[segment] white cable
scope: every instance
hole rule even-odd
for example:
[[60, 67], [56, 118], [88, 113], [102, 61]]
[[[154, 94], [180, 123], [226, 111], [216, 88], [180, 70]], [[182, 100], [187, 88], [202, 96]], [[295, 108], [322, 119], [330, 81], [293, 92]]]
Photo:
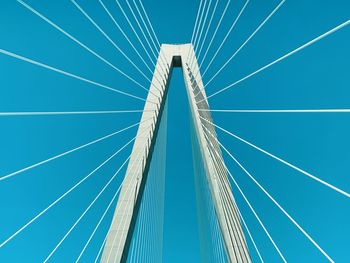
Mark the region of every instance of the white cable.
[[127, 35], [111, 13], [106, 6], [102, 1], [103, 0], [99, 0], [99, 2], [102, 7], [115, 25], [122, 34], [127, 41], [144, 64], [150, 73], [153, 74], [153, 72], [145, 60], [135, 46]]
[[[142, 27], [133, 9], [128, 0], [125, 1], [128, 6], [130, 11], [140, 30], [144, 38], [145, 39], [148, 46], [151, 51], [151, 52], [156, 60], [158, 59], [158, 58], [153, 49]], [[163, 67], [162, 66], [160, 62], [160, 68], [163, 72], [163, 74], [167, 74]]]
[[13, 234], [0, 244], [0, 248], [7, 244], [10, 241], [28, 227], [44, 214], [50, 209], [58, 203], [69, 194], [78, 187], [85, 181], [89, 178], [97, 171], [114, 157], [132, 142], [134, 141], [136, 137], [133, 138], [133, 139], [128, 142], [119, 149], [107, 159], [77, 183], [58, 198], [49, 205], [25, 224], [21, 227]]
[[131, 22], [129, 18], [121, 4], [120, 5], [119, 0], [115, 0], [115, 1], [117, 4], [127, 22], [141, 45], [146, 54], [149, 59], [149, 60], [155, 68], [155, 69], [162, 78], [163, 80], [163, 73], [161, 73], [156, 65], [140, 37], [135, 28]]
[[[239, 80], [232, 83], [212, 94], [207, 97], [207, 99], [217, 95], [230, 88], [259, 73], [279, 62], [298, 52], [315, 43], [332, 34], [350, 24], [350, 20], [347, 20], [341, 24], [336, 27], [317, 37], [297, 48], [293, 50], [273, 61], [244, 77]], [[202, 100], [197, 103], [204, 101]]]
[[[104, 140], [122, 132], [134, 127], [138, 125], [141, 122], [139, 122], [125, 128], [109, 134], [100, 138], [94, 140], [85, 144], [79, 146], [70, 150], [64, 152], [49, 158], [26, 167], [11, 173], [5, 175], [0, 177], [0, 181], [1, 181], [5, 180], [25, 171], [27, 171], [31, 169], [41, 165], [59, 158], [79, 150], [96, 143]], [[1, 247], [3, 245], [0, 245], [0, 249]]]
[[[216, 12], [219, 1], [220, 0], [216, 0], [216, 2], [211, 16], [207, 27], [206, 30], [202, 43], [198, 52], [197, 59], [199, 60], [202, 50], [204, 46], [204, 44], [207, 38], [210, 27], [211, 29], [212, 22]], [[208, 50], [208, 47], [207, 48]]]
[[[202, 6], [203, 0], [200, 0], [200, 3], [198, 8], [195, 22], [192, 32], [191, 40], [190, 42], [192, 46], [193, 44], [194, 37], [198, 22], [198, 19], [200, 15], [200, 13]], [[190, 53], [189, 55], [189, 53], [187, 54], [186, 63], [190, 62], [189, 61]]]
[[[161, 87], [163, 84], [158, 78], [157, 76], [152, 73], [154, 73], [151, 69], [148, 64], [137, 49], [130, 39], [126, 34], [122, 28], [108, 9], [102, 1], [103, 0], [99, 0], [99, 2], [102, 7], [115, 25], [122, 34], [124, 37], [128, 42], [138, 56], [146, 67], [149, 72], [151, 73]], [[156, 86], [155, 88], [159, 91], [160, 91]]]
[[[138, 14], [141, 19], [142, 22], [145, 28], [147, 33], [150, 38], [153, 45], [157, 53], [158, 49], [158, 47], [155, 42], [143, 17], [137, 4], [135, 0], [132, 0], [134, 5], [136, 8]], [[167, 74], [167, 70], [163, 67], [162, 62], [165, 66], [166, 64], [164, 61], [162, 54], [163, 54], [159, 48], [158, 57], [156, 56], [157, 61], [159, 65], [163, 70], [163, 73], [166, 74]], [[146, 39], [147, 41], [147, 37], [144, 35]], [[150, 48], [152, 48], [151, 44], [150, 46], [149, 44]], [[142, 29], [141, 27], [140, 29]]]
[[231, 159], [235, 161], [236, 163], [249, 177], [264, 193], [283, 213], [302, 233], [330, 262], [334, 262], [332, 258], [324, 251], [316, 241], [312, 238], [286, 210], [272, 197], [269, 193], [246, 169], [227, 149], [217, 138], [213, 137], [217, 142], [231, 158]]
[[[258, 215], [255, 210], [238, 184], [225, 164], [223, 164], [224, 167], [230, 176], [232, 180], [241, 194], [245, 201], [248, 205], [250, 209], [258, 221], [261, 226], [273, 245], [283, 261], [283, 262], [287, 263], [286, 259], [285, 258], [277, 245], [273, 239]], [[202, 123], [202, 127], [204, 127], [210, 134], [210, 132]]]
[[[133, 0], [134, 4], [135, 5], [140, 16], [150, 37], [157, 51], [158, 47], [159, 49], [159, 57], [163, 64], [166, 65], [166, 69], [168, 70], [169, 69], [168, 65], [166, 61], [166, 58], [163, 52], [162, 51], [161, 46], [159, 42], [158, 38], [153, 28], [152, 24], [146, 11], [143, 5], [141, 0], [139, 0], [140, 5], [144, 14], [153, 34], [153, 36], [150, 32], [147, 26], [145, 21], [144, 21], [143, 17], [140, 12], [136, 3], [135, 0]], [[153, 40], [153, 38], [154, 37], [157, 43], [157, 45]]]
[[[110, 232], [111, 226], [113, 225], [115, 218], [114, 216], [113, 219], [110, 225], [109, 229], [106, 234], [104, 239], [101, 245], [97, 255], [96, 255], [94, 263], [97, 263], [98, 260], [102, 251], [107, 240], [108, 236]], [[120, 184], [123, 185], [125, 178], [124, 176], [123, 182]], [[114, 241], [113, 244], [114, 246]]]
[[[122, 220], [121, 225], [122, 223], [122, 227], [121, 231], [124, 231], [127, 224], [126, 225], [126, 220]], [[138, 168], [137, 166], [137, 170], [142, 169], [143, 169], [142, 165], [143, 163], [141, 158], [140, 161]], [[112, 251], [112, 248], [109, 253], [107, 258], [107, 262], [109, 262]], [[115, 235], [113, 239], [112, 246], [113, 247], [114, 247], [117, 235]], [[142, 157], [144, 152], [143, 153], [143, 148], [137, 155]], [[122, 240], [119, 240], [118, 244], [116, 249], [119, 250], [120, 248], [121, 243], [119, 242]], [[126, 195], [128, 194], [130, 195], [134, 193], [129, 194], [130, 193], [130, 188], [128, 188], [128, 189], [125, 194]], [[132, 181], [136, 177], [137, 173], [134, 173], [134, 174], [131, 179]], [[116, 262], [117, 258], [117, 253], [115, 256], [114, 262]], [[120, 230], [119, 228], [115, 231], [119, 232]]]
[[216, 112], [227, 113], [349, 113], [350, 109], [288, 109], [287, 110], [279, 109], [264, 110], [256, 109], [258, 110], [242, 109], [198, 109], [198, 111]]
[[114, 92], [143, 101], [145, 102], [146, 100], [142, 98], [123, 91], [111, 87], [91, 80], [85, 78], [80, 76], [48, 65], [31, 59], [11, 52], [1, 49], [0, 48], [0, 53], [29, 63], [40, 67], [45, 68], [63, 75], [71, 77], [82, 81]]
[[188, 63], [189, 67], [192, 63], [193, 58], [194, 60], [195, 55], [194, 51], [196, 46], [198, 34], [202, 25], [202, 21], [206, 6], [207, 0], [204, 0], [203, 10], [202, 8], [201, 12], [200, 17], [199, 19], [197, 28], [194, 36], [193, 45], [193, 52], [192, 52]]
[[221, 42], [220, 46], [217, 49], [214, 55], [207, 66], [202, 75], [202, 79], [204, 77], [210, 67], [220, 51], [225, 43], [227, 39], [235, 27], [240, 18], [245, 10], [250, 0], [247, 0], [243, 6], [242, 7], [236, 18], [231, 25], [230, 29], [229, 29], [224, 38]]
[[[135, 69], [150, 83], [152, 84], [152, 82], [145, 74], [130, 58], [111, 38], [110, 37], [96, 22], [92, 17], [88, 15], [88, 14], [75, 0], [71, 0], [71, 1], [83, 15], [87, 18], [102, 35], [119, 51]], [[151, 91], [143, 86], [141, 88], [144, 90], [148, 92], [152, 92]], [[157, 97], [159, 95], [153, 94], [154, 95]]]
[[145, 111], [154, 111], [152, 110], [109, 110], [105, 111], [62, 111], [64, 112], [58, 111], [54, 111], [50, 112], [46, 111], [34, 112], [33, 111], [27, 112], [0, 112], [0, 116], [40, 116], [61, 115], [85, 115], [106, 114], [111, 114], [132, 113], [141, 113]]
[[[195, 52], [197, 52], [198, 48], [200, 45], [201, 41], [204, 41], [202, 40], [201, 40], [204, 28], [206, 25], [206, 23], [210, 9], [212, 2], [212, 0], [209, 0], [209, 3], [206, 11], [205, 14], [203, 22], [203, 26], [201, 28], [198, 39], [197, 44], [195, 47]], [[192, 61], [192, 64], [190, 64], [190, 68], [192, 68], [192, 65], [194, 61], [194, 58]], [[198, 59], [198, 57], [199, 53], [197, 56], [197, 61]]]
[[71, 232], [72, 231], [73, 231], [76, 226], [90, 209], [95, 203], [101, 195], [110, 184], [116, 176], [129, 160], [131, 156], [129, 156], [118, 169], [117, 171], [102, 189], [89, 205], [75, 222], [72, 226], [66, 233], [63, 237], [55, 247], [46, 258], [44, 261], [44, 263], [46, 263], [52, 256], [61, 245]]
[[220, 68], [220, 69], [216, 71], [214, 75], [208, 81], [204, 86], [205, 89], [221, 72], [232, 60], [241, 50], [255, 35], [265, 24], [279, 9], [285, 2], [287, 0], [282, 0], [274, 9], [263, 21], [256, 29], [246, 40], [231, 56]]
[[196, 80], [199, 73], [201, 68], [202, 68], [202, 64], [203, 64], [207, 56], [208, 52], [209, 51], [217, 33], [221, 25], [222, 21], [225, 16], [231, 1], [232, 0], [228, 0], [224, 9], [221, 16], [219, 21], [212, 36], [205, 53], [197, 71], [195, 75], [195, 78]]
[[217, 128], [233, 137], [242, 142], [263, 153], [278, 161], [303, 174], [308, 177], [337, 192], [341, 194], [346, 197], [350, 198], [350, 193], [340, 189], [337, 187], [311, 174], [300, 168], [269, 152], [263, 149], [244, 139], [236, 135], [217, 125], [201, 117], [200, 118], [213, 125]]
[[144, 86], [123, 71], [121, 69], [114, 65], [106, 59], [81, 42], [76, 38], [63, 29], [43, 15], [29, 5], [25, 3], [25, 2], [21, 0], [17, 0], [17, 2], [21, 4], [30, 11], [42, 19], [56, 29], [72, 40], [80, 46], [96, 57], [115, 70], [141, 88], [144, 88]]
[[96, 225], [93, 231], [89, 237], [89, 238], [84, 246], [75, 262], [78, 263], [85, 251], [91, 240], [95, 234], [100, 225], [110, 208], [117, 196], [120, 191], [122, 184], [118, 187], [118, 188], [116, 192], [113, 196], [111, 200], [105, 210], [103, 214], [100, 218], [100, 219]]

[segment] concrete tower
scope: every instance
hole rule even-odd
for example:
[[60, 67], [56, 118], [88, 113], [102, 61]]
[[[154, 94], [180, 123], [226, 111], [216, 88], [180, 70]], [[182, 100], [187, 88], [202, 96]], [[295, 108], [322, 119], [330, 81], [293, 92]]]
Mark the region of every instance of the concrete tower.
[[[241, 224], [219, 146], [215, 139], [216, 135], [214, 127], [210, 124], [212, 120], [209, 111], [202, 111], [198, 109], [208, 109], [208, 105], [200, 74], [193, 48], [191, 44], [177, 45], [162, 44], [161, 49], [147, 99], [128, 166], [112, 222], [105, 245], [101, 261], [109, 263], [126, 261], [145, 185], [154, 147], [167, 94], [173, 67], [182, 67], [184, 79], [187, 91], [191, 113], [205, 171], [206, 177], [208, 183], [225, 249], [227, 259], [231, 262], [251, 262]], [[190, 65], [185, 64], [189, 57], [191, 61]], [[203, 121], [204, 118], [210, 122]]]

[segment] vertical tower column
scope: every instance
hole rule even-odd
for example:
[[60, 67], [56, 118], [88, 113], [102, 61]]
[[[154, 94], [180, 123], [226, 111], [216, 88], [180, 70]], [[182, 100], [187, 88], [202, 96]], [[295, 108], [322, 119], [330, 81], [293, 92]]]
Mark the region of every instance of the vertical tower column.
[[[227, 172], [223, 164], [224, 163], [220, 147], [216, 140], [217, 137], [214, 126], [210, 124], [212, 120], [207, 99], [197, 61], [191, 44], [188, 49], [189, 57], [193, 57], [191, 65], [183, 65], [183, 72], [191, 111], [195, 130], [203, 161], [206, 175], [213, 202], [215, 207], [215, 211], [218, 221], [226, 250], [227, 258], [230, 262], [239, 262], [245, 263], [251, 261], [244, 234], [241, 227], [241, 223], [232, 191], [227, 175]], [[202, 120], [202, 118], [210, 121], [210, 123]], [[209, 131], [211, 135], [207, 135]], [[198, 111], [202, 109], [205, 111]]]
[[[173, 67], [182, 67], [191, 111], [197, 137], [200, 146], [201, 156], [205, 165], [206, 175], [223, 239], [225, 244], [226, 253], [230, 262], [251, 262], [231, 189], [226, 173], [222, 166], [223, 161], [219, 145], [214, 139], [208, 141], [203, 124], [216, 139], [215, 129], [211, 125], [202, 123], [201, 117], [211, 120], [210, 112], [199, 111], [198, 108], [209, 109], [200, 74], [194, 80], [193, 75], [199, 68], [195, 57], [191, 69], [184, 63], [189, 55], [194, 55], [192, 44], [176, 45], [167, 45], [163, 44], [160, 53], [163, 57], [158, 59], [140, 123], [123, 184], [115, 211], [102, 256], [101, 262], [126, 262], [137, 218], [150, 164], [164, 106]], [[215, 159], [210, 151], [210, 146], [215, 148]], [[198, 96], [194, 95], [200, 92]]]

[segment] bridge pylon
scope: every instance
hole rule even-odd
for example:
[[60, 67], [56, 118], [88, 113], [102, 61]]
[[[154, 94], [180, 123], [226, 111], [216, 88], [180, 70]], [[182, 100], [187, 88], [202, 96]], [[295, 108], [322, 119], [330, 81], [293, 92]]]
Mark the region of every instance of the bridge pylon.
[[[192, 44], [172, 45], [162, 44], [155, 70], [134, 144], [128, 166], [107, 238], [101, 260], [102, 263], [127, 262], [130, 246], [143, 195], [145, 188], [153, 153], [168, 92], [171, 75], [174, 67], [182, 67], [183, 74], [187, 92], [195, 135], [196, 142], [199, 146], [200, 157], [205, 171], [205, 176], [213, 204], [214, 210], [224, 245], [227, 262], [240, 262], [245, 263], [251, 261], [244, 234], [242, 230], [240, 218], [232, 192], [219, 145], [216, 140], [215, 128], [211, 125], [212, 119], [209, 111], [206, 111], [209, 107]], [[203, 121], [205, 119], [211, 122]]]

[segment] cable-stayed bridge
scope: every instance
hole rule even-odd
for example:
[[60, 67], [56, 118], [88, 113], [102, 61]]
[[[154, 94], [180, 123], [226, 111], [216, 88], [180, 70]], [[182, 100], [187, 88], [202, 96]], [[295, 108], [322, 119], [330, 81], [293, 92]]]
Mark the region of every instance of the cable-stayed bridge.
[[[204, 81], [234, 30], [253, 2], [248, 0], [239, 5], [224, 34], [215, 48], [218, 33], [233, 4], [230, 0], [223, 2], [208, 0], [200, 0], [190, 43], [178, 44], [161, 44], [142, 1], [96, 1], [100, 11], [121, 35], [122, 39], [115, 39], [92, 14], [95, 10], [89, 9], [83, 1], [71, 0], [69, 4], [120, 56], [127, 64], [116, 64], [81, 38], [70, 32], [69, 27], [62, 25], [40, 10], [40, 4], [28, 1], [17, 0], [16, 5], [70, 41], [109, 68], [127, 83], [146, 93], [146, 97], [125, 89], [93, 79], [84, 75], [10, 49], [0, 49], [1, 57], [11, 58], [11, 63], [20, 62], [44, 71], [116, 94], [126, 100], [142, 102], [142, 108], [78, 111], [0, 111], [0, 118], [29, 117], [128, 115], [138, 114], [138, 121], [104, 135], [10, 171], [6, 170], [0, 177], [0, 184], [6, 187], [20, 183], [21, 176], [86, 149], [122, 135], [130, 129], [137, 132], [121, 144], [119, 148], [82, 177], [78, 177], [62, 192], [56, 194], [34, 213], [30, 213], [26, 220], [13, 226], [6, 226], [0, 242], [0, 260], [4, 252], [4, 262], [17, 262], [15, 258], [26, 258], [21, 253], [21, 247], [16, 247], [15, 241], [40, 222], [49, 213], [68, 199], [113, 160], [123, 155], [112, 175], [94, 191], [90, 201], [73, 221], [63, 227], [63, 235], [57, 238], [49, 252], [44, 257], [38, 249], [36, 262], [53, 262], [71, 234], [75, 231], [100, 200], [104, 198], [103, 208], [96, 216], [89, 233], [71, 261], [76, 262], [163, 262], [164, 208], [166, 172], [168, 109], [170, 82], [174, 68], [181, 68], [184, 80], [190, 113], [191, 138], [197, 211], [201, 262], [269, 262], [273, 261], [261, 251], [262, 247], [271, 246], [277, 259], [283, 262], [290, 261], [260, 214], [261, 209], [255, 208], [249, 199], [249, 192], [241, 186], [230, 167], [233, 162], [285, 218], [288, 222], [309, 245], [308, 249], [315, 250], [324, 261], [335, 262], [337, 258], [317, 239], [318, 235], [304, 226], [302, 217], [294, 215], [293, 210], [282, 203], [283, 198], [277, 197], [232, 152], [229, 145], [218, 137], [217, 133], [239, 143], [295, 172], [320, 187], [321, 191], [330, 192], [337, 198], [348, 200], [350, 194], [346, 187], [323, 178], [288, 159], [226, 128], [226, 123], [217, 124], [211, 115], [215, 113], [278, 114], [345, 114], [350, 112], [349, 108], [279, 109], [210, 109], [211, 100], [223, 95], [236, 86], [274, 67], [280, 63], [343, 30], [350, 24], [350, 20], [344, 21], [293, 48], [236, 80], [206, 95], [207, 87], [215, 81], [238, 55], [286, 4], [285, 0], [277, 2], [266, 15], [209, 78]], [[268, 243], [260, 243], [255, 240], [255, 232], [251, 230], [238, 202], [237, 197], [243, 200], [267, 239]], [[99, 230], [104, 233], [92, 257], [84, 258]], [[132, 68], [142, 81], [127, 72], [128, 67]], [[104, 232], [100, 230], [102, 224], [108, 226]], [[103, 197], [108, 191], [112, 193], [107, 199]], [[125, 20], [124, 25], [119, 22], [120, 16]], [[208, 52], [214, 48], [213, 54]]]

